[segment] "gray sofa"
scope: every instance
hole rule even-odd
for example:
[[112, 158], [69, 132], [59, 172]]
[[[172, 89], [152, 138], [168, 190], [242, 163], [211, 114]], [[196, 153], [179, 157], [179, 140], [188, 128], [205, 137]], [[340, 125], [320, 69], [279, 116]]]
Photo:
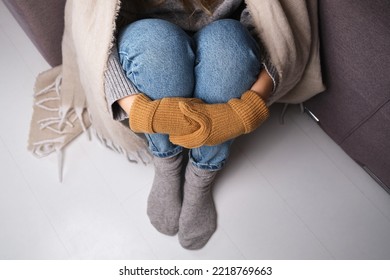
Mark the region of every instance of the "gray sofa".
[[[390, 19], [390, 0], [319, 0], [319, 7], [321, 51], [324, 79], [328, 90], [305, 103], [305, 108], [318, 118], [321, 126], [343, 149], [375, 178], [389, 192], [390, 177], [390, 76], [387, 72], [390, 68]], [[61, 39], [63, 28], [63, 17], [65, 0], [2, 0], [12, 13], [50, 65], [54, 66], [61, 63]]]
[[364, 168], [389, 192], [390, 182], [390, 76], [389, 72], [390, 68], [390, 0], [340, 0], [319, 0], [319, 9], [321, 45], [321, 51], [323, 74], [327, 90], [323, 93], [305, 103], [306, 107], [317, 116], [323, 129], [354, 159]]
[[52, 66], [56, 66], [61, 64], [61, 43], [64, 25], [64, 9], [66, 0], [3, 0], [4, 3], [11, 12], [26, 33], [48, 63]]

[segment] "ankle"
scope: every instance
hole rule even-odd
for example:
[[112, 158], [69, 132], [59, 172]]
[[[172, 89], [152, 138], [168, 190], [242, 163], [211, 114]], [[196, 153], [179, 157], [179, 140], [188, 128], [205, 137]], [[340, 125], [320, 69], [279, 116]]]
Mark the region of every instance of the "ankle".
[[186, 170], [186, 180], [190, 180], [200, 187], [200, 186], [209, 187], [214, 180], [218, 172], [218, 171], [199, 168], [194, 165], [190, 163], [188, 163]]
[[153, 162], [154, 162], [155, 172], [160, 171], [164, 175], [169, 176], [174, 175], [178, 172], [180, 173], [182, 166], [183, 157], [182, 153], [180, 153], [172, 157], [166, 157], [164, 158], [155, 156]]

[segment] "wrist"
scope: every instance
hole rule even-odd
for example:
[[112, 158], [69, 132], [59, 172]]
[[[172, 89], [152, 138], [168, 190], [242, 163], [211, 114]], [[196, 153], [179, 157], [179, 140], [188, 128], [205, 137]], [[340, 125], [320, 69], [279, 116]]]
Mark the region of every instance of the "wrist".
[[257, 79], [250, 89], [250, 90], [255, 92], [265, 101], [269, 98], [272, 92], [273, 88], [273, 81], [265, 69], [262, 69]]
[[140, 94], [134, 94], [136, 95], [131, 95], [118, 100], [119, 101], [117, 101], [120, 107], [128, 114], [129, 114], [132, 106], [135, 100], [135, 98]]

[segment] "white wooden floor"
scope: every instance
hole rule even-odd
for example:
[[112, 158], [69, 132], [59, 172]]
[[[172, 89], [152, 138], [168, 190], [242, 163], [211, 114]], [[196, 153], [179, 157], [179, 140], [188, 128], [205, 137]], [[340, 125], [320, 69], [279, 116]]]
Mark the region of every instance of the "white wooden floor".
[[169, 237], [159, 234], [149, 223], [146, 213], [146, 200], [153, 175], [153, 167], [128, 163], [122, 156], [103, 147], [95, 137], [90, 143], [85, 136], [79, 138], [69, 146], [66, 152], [63, 184], [58, 182], [56, 157], [36, 159], [26, 150], [27, 138], [32, 107], [32, 90], [36, 74], [49, 68], [1, 2], [0, 3], [0, 173], [0, 259], [390, 259], [390, 196], [381, 188], [324, 133], [314, 122], [296, 108], [288, 111], [284, 126], [278, 123], [279, 106], [275, 106], [270, 120], [253, 134], [242, 137], [234, 145], [230, 162], [217, 179], [214, 191], [218, 215], [218, 229], [204, 249], [197, 251], [188, 251], [180, 247], [176, 237]]

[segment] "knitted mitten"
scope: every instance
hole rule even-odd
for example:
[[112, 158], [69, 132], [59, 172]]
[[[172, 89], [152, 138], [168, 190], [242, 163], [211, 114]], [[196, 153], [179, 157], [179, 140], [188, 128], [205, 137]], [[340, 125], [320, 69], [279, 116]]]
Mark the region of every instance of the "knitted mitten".
[[190, 134], [200, 129], [200, 124], [199, 124], [191, 119], [184, 116], [179, 107], [179, 102], [190, 102], [196, 104], [203, 102], [199, 99], [193, 98], [183, 98], [179, 97], [165, 98], [156, 100], [152, 100], [143, 94], [136, 95], [136, 97], [129, 113], [129, 126], [134, 132], [143, 133], [160, 133], [172, 135], [183, 135]]
[[230, 100], [226, 103], [220, 104], [211, 104], [187, 102], [180, 102], [179, 106], [184, 115], [200, 125], [199, 131], [190, 135], [171, 135], [170, 139], [172, 143], [188, 148], [196, 148], [204, 145], [211, 146], [219, 144], [243, 134], [249, 133], [256, 129], [259, 125], [269, 117], [269, 111], [263, 99], [256, 93], [256, 92], [248, 90], [244, 93], [240, 99], [235, 98]]

